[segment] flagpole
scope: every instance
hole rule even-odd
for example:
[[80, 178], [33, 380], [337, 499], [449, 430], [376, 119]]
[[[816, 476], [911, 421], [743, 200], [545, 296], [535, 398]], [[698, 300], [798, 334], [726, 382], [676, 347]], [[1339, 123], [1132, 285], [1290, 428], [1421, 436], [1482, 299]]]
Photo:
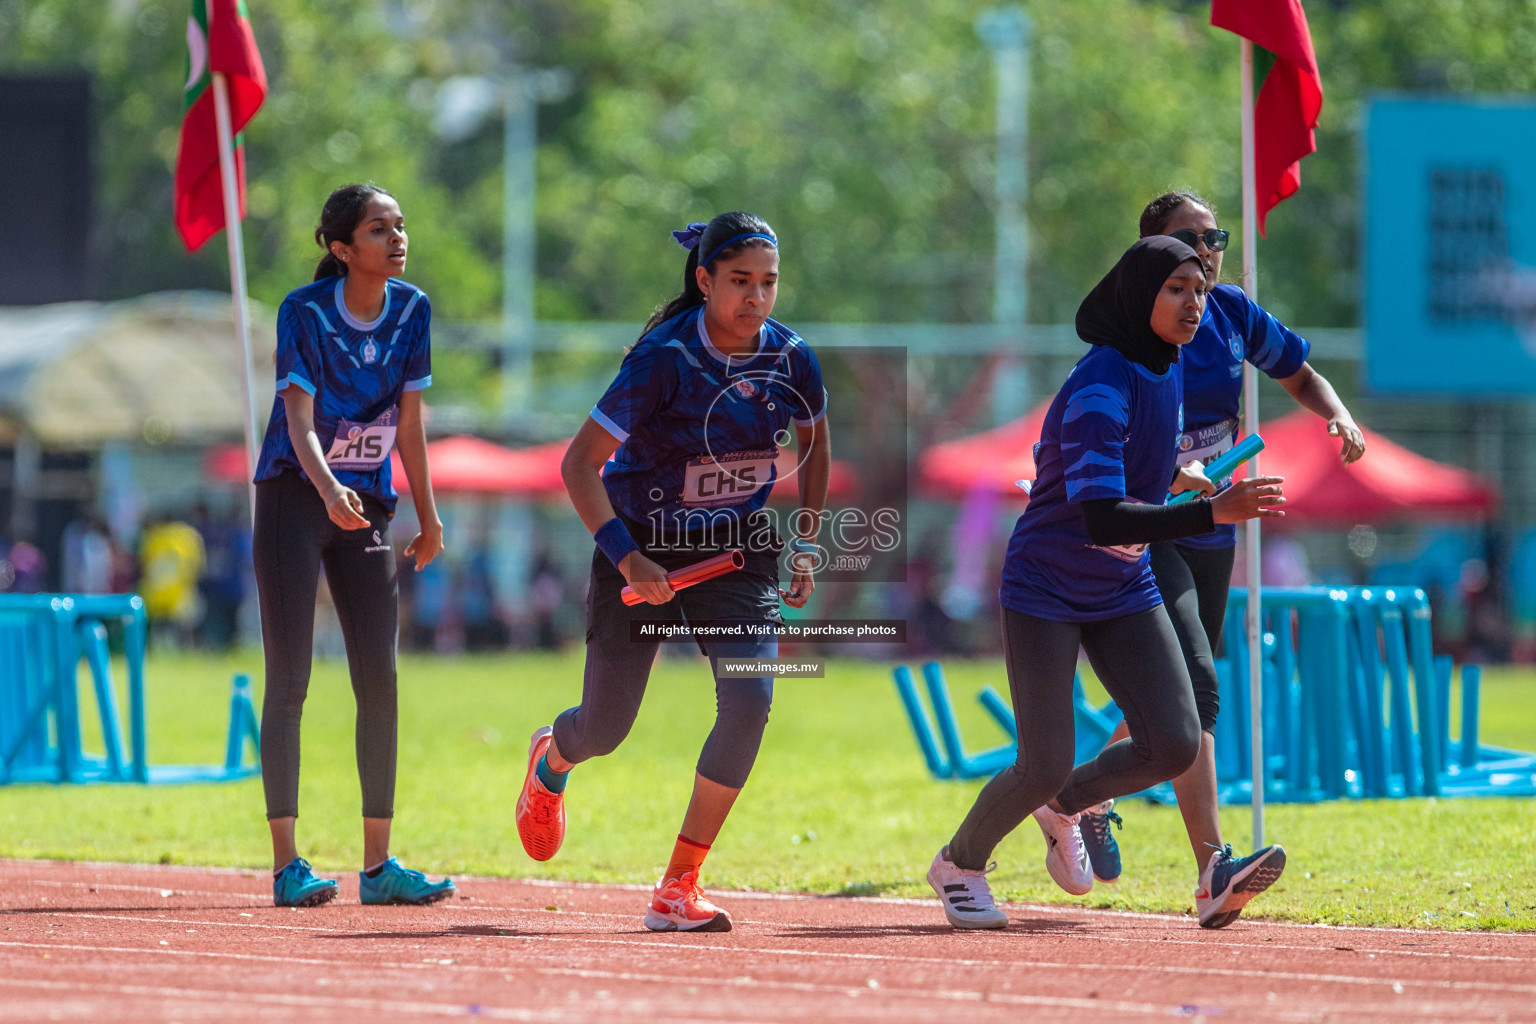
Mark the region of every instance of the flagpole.
[[[1246, 560], [1248, 587], [1246, 619], [1248, 649], [1251, 747], [1251, 790], [1253, 850], [1264, 846], [1265, 761], [1263, 736], [1260, 521], [1255, 517], [1246, 522]], [[1257, 253], [1258, 223], [1255, 173], [1254, 74], [1253, 42], [1241, 37], [1240, 46], [1242, 133], [1243, 288], [1250, 300], [1257, 300]], [[1250, 360], [1243, 363], [1243, 384], [1246, 433], [1256, 433], [1259, 425], [1257, 372]], [[1259, 457], [1255, 456], [1249, 464], [1252, 476], [1260, 476]]]
[[[242, 230], [237, 189], [234, 143], [226, 77], [215, 71], [211, 76], [214, 95], [220, 168], [235, 325], [240, 344], [242, 395], [247, 487], [253, 527], [255, 520], [255, 490], [254, 479], [257, 451], [255, 419], [255, 400], [251, 368], [253, 357], [248, 312]], [[214, 4], [209, 4], [210, 38]]]

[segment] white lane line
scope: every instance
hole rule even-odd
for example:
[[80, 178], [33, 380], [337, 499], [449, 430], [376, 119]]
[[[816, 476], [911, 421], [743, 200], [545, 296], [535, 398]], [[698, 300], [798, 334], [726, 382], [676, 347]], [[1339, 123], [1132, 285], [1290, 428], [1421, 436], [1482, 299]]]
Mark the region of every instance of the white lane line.
[[[1088, 940], [1129, 944], [1144, 944], [1152, 941], [1224, 951], [1236, 949], [1263, 951], [1280, 950], [1332, 954], [1337, 948], [1322, 944], [1308, 946], [1260, 941], [1246, 941], [1231, 933], [1224, 933], [1219, 937], [1207, 933], [1206, 939], [1182, 939], [1159, 935], [1155, 938], [1081, 932], [1061, 937], [1072, 941]], [[604, 919], [633, 920], [642, 915], [562, 908], [555, 912], [536, 907], [469, 905], [461, 903], [444, 903], [438, 909], [462, 912], [483, 912], [546, 917], [550, 914]], [[1536, 965], [1532, 957], [1354, 946], [1349, 952], [1368, 954], [1490, 962], [1504, 962]], [[893, 924], [846, 925], [757, 919], [736, 917], [735, 924], [763, 927], [845, 932], [853, 928], [866, 928], [872, 938], [880, 937], [880, 931]], [[937, 917], [940, 909], [936, 901], [926, 901]], [[1030, 934], [1022, 929], [1013, 934]]]
[[[1251, 924], [1267, 928], [1401, 934], [1419, 937], [1447, 935], [1475, 935], [1488, 940], [1536, 940], [1536, 931], [1471, 931], [1388, 926], [1350, 925], [1280, 921], [1250, 916]], [[202, 873], [260, 879], [271, 873], [258, 869], [86, 861], [26, 860], [0, 858], [0, 874], [7, 868], [32, 869], [39, 865], [73, 868], [86, 867], [128, 871]], [[714, 890], [718, 896], [779, 902], [840, 902], [935, 907], [936, 900], [924, 898], [766, 892], [754, 890]], [[1005, 909], [1059, 915], [1115, 917], [1135, 920], [1188, 924], [1195, 919], [1190, 914], [1126, 911], [1067, 904], [1054, 905], [1007, 902], [999, 904]], [[595, 882], [497, 876], [456, 875], [456, 881], [501, 886], [512, 885], [575, 890], [613, 890], [649, 894], [654, 886], [644, 884]]]
[[[1347, 952], [1367, 955], [1430, 958], [1486, 962], [1531, 963], [1530, 957], [1357, 946]], [[610, 912], [565, 909], [548, 911], [542, 908], [444, 903], [433, 910], [519, 914], [539, 916], [551, 913], [600, 919], [630, 920], [639, 915]], [[1161, 936], [1155, 941], [1220, 950], [1239, 948], [1257, 951], [1281, 950], [1299, 952], [1332, 953], [1332, 948], [1245, 941], [1224, 934], [1222, 941], [1212, 938], [1203, 940], [1174, 938]], [[74, 883], [34, 880], [31, 884], [43, 886], [140, 891], [158, 893], [164, 891], [161, 887], [78, 882]], [[745, 918], [738, 918], [737, 923], [742, 925], [840, 931], [847, 930], [848, 925], [824, 925], [807, 922], [794, 923]], [[201, 921], [184, 923], [295, 930], [329, 931], [321, 925], [308, 928], [300, 926], [266, 925], [238, 922]], [[1077, 933], [1070, 938], [1130, 944], [1140, 944], [1150, 940], [1140, 937]], [[218, 891], [175, 890], [173, 895], [231, 896], [264, 902], [268, 897]], [[1142, 919], [1151, 916], [1126, 912], [1083, 910], [1084, 915], [1114, 915]], [[932, 900], [885, 900], [900, 905], [912, 905], [938, 909], [937, 902]], [[1456, 933], [1415, 931], [1415, 935], [1426, 938]], [[878, 932], [880, 925], [869, 925], [870, 932]], [[1039, 910], [1031, 905], [1006, 905]], [[1255, 919], [1253, 923], [1256, 927], [1268, 927]], [[93, 915], [74, 913], [67, 916], [84, 917]], [[125, 907], [124, 910], [142, 910], [144, 907]], [[131, 920], [135, 919], [113, 915], [116, 919]], [[827, 897], [799, 897], [822, 900]], [[0, 916], [7, 912], [0, 908]]]
[[373, 999], [357, 997], [337, 997], [314, 994], [241, 992], [138, 985], [119, 985], [82, 982], [65, 982], [18, 978], [0, 978], [0, 984], [16, 988], [38, 988], [50, 991], [88, 993], [121, 996], [136, 996], [159, 999], [221, 1003], [260, 1004], [314, 1008], [324, 1007], [418, 1016], [426, 1015], [464, 1017], [473, 1013], [494, 1019], [534, 1022], [573, 1020], [572, 1015], [554, 1010], [536, 1011], [482, 1005], [471, 1011], [467, 1004]]
[[[312, 932], [338, 932], [342, 933], [357, 932], [358, 928], [336, 928], [317, 925], [276, 925], [251, 922], [236, 922], [199, 919], [187, 919], [162, 917], [133, 916], [126, 914], [82, 912], [63, 911], [33, 912], [26, 914], [26, 918], [55, 917], [66, 919], [81, 919], [153, 923], [248, 929]], [[0, 911], [0, 918], [15, 912]]]
[[[920, 999], [974, 1003], [996, 1003], [1043, 1008], [1110, 1011], [1165, 1017], [1189, 1009], [1185, 1006], [1083, 997], [1035, 995], [1024, 993], [954, 989], [904, 989], [752, 978], [748, 975], [716, 978], [608, 970], [542, 967], [513, 968], [466, 964], [443, 965], [408, 963], [359, 964], [355, 961], [337, 961], [242, 954], [218, 954], [195, 951], [178, 951], [21, 943], [0, 943], [6, 945], [39, 948], [88, 950], [96, 952], [153, 953], [340, 967], [363, 967], [372, 972], [382, 969], [433, 970], [497, 974], [510, 981], [509, 971], [521, 970], [529, 973], [594, 980], [633, 981], [676, 988], [680, 980], [702, 988], [736, 988], [790, 991], [864, 999], [879, 998], [902, 1000]], [[1272, 1011], [1266, 1008], [1268, 1020], [1314, 1020], [1316, 1015], [1311, 1011]], [[247, 994], [207, 992], [200, 994], [222, 999], [244, 999]], [[87, 987], [98, 983], [40, 982], [44, 985]], [[30, 983], [23, 979], [0, 979], [0, 983], [24, 987]], [[455, 1013], [464, 1014], [464, 1005], [455, 1003]], [[698, 1019], [698, 1014], [690, 1010], [689, 1019]], [[117, 987], [103, 984], [98, 987], [111, 990]]]
[[[747, 946], [708, 945], [659, 938], [630, 939], [553, 934], [538, 935], [486, 936], [526, 941], [634, 947], [683, 949], [718, 954], [730, 953], [782, 958], [799, 957], [811, 960], [841, 960], [887, 964], [907, 964], [949, 967], [962, 966], [1013, 970], [1023, 968], [1081, 973], [1084, 964], [1041, 960], [1011, 960], [938, 957]], [[1091, 966], [1098, 973], [1122, 971], [1133, 974], [1161, 974], [1184, 977], [1216, 976], [1246, 979], [1299, 981], [1351, 985], [1411, 986], [1445, 990], [1536, 995], [1536, 984], [1385, 976], [1377, 977], [1310, 972], [1150, 964], [1110, 964], [1099, 962]], [[202, 922], [158, 918], [142, 918], [148, 923], [197, 924]], [[352, 934], [358, 929], [300, 928], [296, 929]], [[232, 922], [229, 927], [273, 927], [286, 929], [290, 926], [256, 926]], [[72, 916], [52, 913], [35, 916]], [[0, 941], [0, 946], [20, 944]], [[114, 915], [102, 915], [114, 919], [125, 920]], [[468, 937], [445, 935], [448, 939]]]
[[[106, 883], [68, 882], [45, 880], [30, 880], [31, 885], [58, 888], [74, 888], [79, 889], [145, 892], [159, 894], [168, 890], [166, 886], [146, 886]], [[211, 890], [195, 890], [171, 888], [171, 898], [177, 896], [213, 896], [262, 901], [270, 901], [270, 896], [233, 891]]]

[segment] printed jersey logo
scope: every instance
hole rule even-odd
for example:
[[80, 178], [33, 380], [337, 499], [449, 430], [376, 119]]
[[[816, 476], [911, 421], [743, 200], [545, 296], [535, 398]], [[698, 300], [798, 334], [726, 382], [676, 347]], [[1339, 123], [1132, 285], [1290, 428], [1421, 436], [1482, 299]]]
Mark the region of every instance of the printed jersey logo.
[[1243, 360], [1243, 346], [1241, 336], [1234, 334], [1227, 340], [1234, 359]]
[[365, 364], [372, 364], [377, 360], [379, 349], [372, 335], [368, 335], [361, 350], [362, 362]]
[[751, 398], [758, 390], [755, 384], [751, 380], [741, 379], [734, 382], [734, 388], [739, 395], [744, 398]]

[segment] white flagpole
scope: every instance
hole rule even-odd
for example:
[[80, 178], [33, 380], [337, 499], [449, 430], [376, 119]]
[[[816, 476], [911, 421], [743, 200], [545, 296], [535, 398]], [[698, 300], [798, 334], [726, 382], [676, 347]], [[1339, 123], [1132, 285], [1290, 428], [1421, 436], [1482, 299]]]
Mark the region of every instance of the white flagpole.
[[[253, 357], [249, 322], [242, 232], [237, 189], [233, 133], [226, 78], [222, 73], [213, 73], [211, 77], [214, 94], [225, 221], [225, 231], [228, 249], [235, 325], [240, 344], [246, 472], [253, 528], [255, 520], [255, 487], [253, 481], [258, 448], [255, 420], [255, 404], [251, 367]], [[209, 4], [210, 38], [212, 33], [213, 4]]]
[[[1246, 620], [1249, 661], [1249, 679], [1253, 850], [1264, 846], [1264, 764], [1262, 684], [1260, 521], [1255, 518], [1246, 522], [1246, 557], [1248, 588]], [[1241, 55], [1243, 258], [1242, 283], [1248, 298], [1257, 299], [1257, 250], [1258, 228], [1255, 164], [1253, 45], [1249, 39], [1241, 38]], [[1245, 433], [1256, 433], [1259, 425], [1257, 372], [1252, 363], [1245, 361], [1243, 375]], [[1257, 455], [1249, 462], [1251, 475], [1260, 476], [1259, 459]]]

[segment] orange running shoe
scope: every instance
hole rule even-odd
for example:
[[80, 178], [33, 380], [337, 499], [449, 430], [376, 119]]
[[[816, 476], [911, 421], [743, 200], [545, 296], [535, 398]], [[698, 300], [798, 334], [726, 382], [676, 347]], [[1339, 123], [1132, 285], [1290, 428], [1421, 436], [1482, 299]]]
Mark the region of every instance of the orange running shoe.
[[566, 828], [566, 818], [562, 794], [551, 793], [537, 777], [536, 767], [552, 742], [552, 726], [544, 726], [535, 731], [531, 738], [525, 781], [516, 805], [515, 818], [522, 845], [529, 856], [536, 861], [549, 861], [558, 851], [562, 844]]
[[694, 931], [717, 932], [729, 931], [732, 927], [731, 917], [727, 912], [708, 901], [698, 883], [698, 871], [689, 871], [677, 878], [659, 881], [654, 891], [652, 900], [643, 922], [646, 927], [654, 931]]

